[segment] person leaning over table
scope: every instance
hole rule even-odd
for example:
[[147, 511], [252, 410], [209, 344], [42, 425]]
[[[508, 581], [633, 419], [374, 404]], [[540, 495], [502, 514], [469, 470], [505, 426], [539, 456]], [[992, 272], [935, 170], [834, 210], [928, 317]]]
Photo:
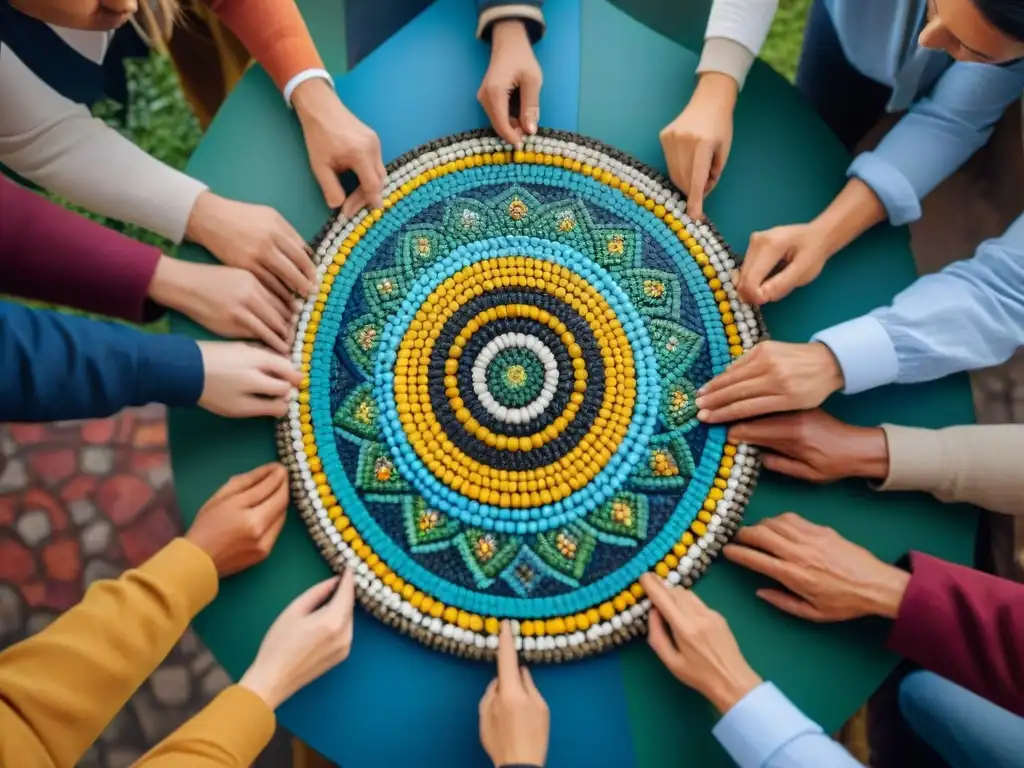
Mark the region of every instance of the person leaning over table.
[[[74, 766], [136, 690], [168, 654], [194, 617], [216, 597], [220, 580], [266, 559], [283, 526], [289, 501], [287, 472], [281, 464], [269, 464], [231, 479], [207, 501], [184, 537], [175, 539], [145, 563], [113, 580], [101, 580], [90, 586], [82, 601], [38, 634], [0, 652], [0, 765], [60, 768]], [[276, 731], [274, 710], [295, 692], [347, 658], [352, 643], [353, 577], [350, 573], [316, 584], [288, 605], [270, 627], [251, 666], [243, 677], [133, 765], [149, 768], [238, 768], [252, 764]]]
[[[814, 226], [780, 227], [752, 237], [747, 256], [747, 275], [740, 285], [756, 303], [779, 298], [794, 286], [784, 278], [761, 285], [776, 264], [784, 260], [794, 261], [786, 271], [808, 283], [825, 259], [860, 231], [887, 215], [897, 225], [920, 217], [919, 201], [985, 143], [1006, 107], [1021, 96], [1024, 80], [1024, 6], [1017, 0], [896, 0], [887, 3], [858, 0], [815, 0], [808, 22], [796, 80], [797, 87], [850, 151], [886, 112], [909, 111], [873, 151], [860, 154], [849, 168], [850, 184]], [[690, 216], [701, 218], [704, 198], [717, 185], [726, 164], [733, 139], [733, 111], [747, 74], [768, 33], [778, 0], [713, 0], [698, 71], [699, 81], [687, 107], [660, 135], [672, 181], [687, 194]], [[854, 222], [840, 221], [853, 212]]]
[[[154, 43], [171, 33], [178, 5], [173, 0], [107, 0], [14, 0], [0, 5], [3, 48], [0, 63], [0, 161], [25, 178], [95, 212], [143, 226], [177, 243], [185, 239], [200, 243], [225, 264], [248, 268], [286, 301], [292, 293], [307, 294], [316, 273], [303, 240], [283, 217], [272, 209], [219, 197], [203, 184], [151, 157], [102, 121], [92, 118], [88, 106], [104, 97], [104, 86], [116, 79], [104, 57], [116, 54], [121, 36], [134, 32], [125, 24], [140, 17]], [[366, 204], [379, 207], [385, 173], [378, 136], [342, 105], [293, 0], [209, 0], [212, 7], [268, 71], [301, 123], [312, 169], [328, 205], [352, 213]], [[337, 174], [352, 169], [362, 184], [350, 197], [345, 194]]]
[[140, 243], [78, 215], [0, 176], [0, 293], [67, 306], [136, 323], [148, 323], [158, 318], [164, 307], [177, 310], [222, 337], [256, 339], [280, 354], [290, 354], [293, 337], [291, 308], [248, 271], [227, 266], [199, 264], [167, 257], [158, 248]]

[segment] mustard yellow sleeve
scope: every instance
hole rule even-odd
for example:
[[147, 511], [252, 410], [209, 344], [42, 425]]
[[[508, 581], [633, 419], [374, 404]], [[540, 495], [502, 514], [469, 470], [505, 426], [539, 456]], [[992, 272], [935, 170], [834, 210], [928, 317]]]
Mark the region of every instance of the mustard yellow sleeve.
[[115, 580], [96, 581], [78, 604], [37, 635], [0, 653], [0, 767], [71, 768], [172, 648], [195, 615], [215, 597], [219, 580], [213, 563], [205, 553], [184, 539], [175, 539], [138, 569], [127, 571]]
[[249, 768], [273, 737], [276, 722], [274, 713], [262, 699], [247, 689], [236, 685], [226, 689], [206, 707], [143, 757], [133, 768]]

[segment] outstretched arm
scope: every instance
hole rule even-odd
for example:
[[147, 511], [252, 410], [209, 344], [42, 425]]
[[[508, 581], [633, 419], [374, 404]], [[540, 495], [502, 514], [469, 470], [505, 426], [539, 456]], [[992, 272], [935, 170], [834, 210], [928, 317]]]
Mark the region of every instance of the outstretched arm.
[[217, 590], [217, 573], [210, 557], [189, 541], [175, 540], [138, 569], [127, 571], [118, 579], [95, 582], [83, 600], [39, 634], [0, 653], [0, 766], [64, 767], [74, 765], [141, 684], [177, 642], [193, 617], [214, 598]]
[[9, 302], [0, 303], [0, 421], [42, 421], [107, 416], [129, 406], [158, 402], [173, 406], [189, 406], [197, 404], [204, 385], [204, 367], [199, 347], [194, 340], [174, 335], [150, 334], [122, 325], [34, 309]]

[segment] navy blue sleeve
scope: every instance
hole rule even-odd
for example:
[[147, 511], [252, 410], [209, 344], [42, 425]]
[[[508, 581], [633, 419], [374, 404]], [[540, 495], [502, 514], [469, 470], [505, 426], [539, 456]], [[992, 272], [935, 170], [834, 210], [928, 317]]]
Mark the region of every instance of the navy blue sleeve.
[[545, 23], [542, 11], [543, 0], [476, 0], [479, 18], [476, 36], [489, 42], [492, 27], [495, 22], [508, 19], [517, 19], [523, 21], [527, 28], [531, 41], [535, 42], [543, 36], [545, 29]]
[[0, 421], [33, 422], [108, 416], [126, 407], [158, 402], [171, 406], [195, 406], [202, 392], [204, 372], [198, 344], [186, 337], [144, 333], [128, 326], [28, 308], [11, 302], [0, 301]]

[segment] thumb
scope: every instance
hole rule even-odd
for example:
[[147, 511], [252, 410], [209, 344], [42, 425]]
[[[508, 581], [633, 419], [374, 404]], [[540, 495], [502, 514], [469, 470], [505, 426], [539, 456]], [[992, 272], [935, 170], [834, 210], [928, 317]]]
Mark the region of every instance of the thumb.
[[542, 81], [540, 75], [532, 74], [524, 78], [519, 86], [520, 94], [520, 120], [526, 133], [532, 135], [537, 132], [540, 114], [540, 107], [539, 103]]
[[331, 577], [312, 586], [293, 600], [284, 610], [280, 616], [294, 619], [311, 613], [323, 605], [331, 596], [332, 592], [339, 583], [339, 577]]
[[336, 591], [325, 609], [337, 618], [341, 619], [351, 614], [354, 608], [355, 595], [354, 574], [352, 568], [347, 568], [341, 578]]
[[346, 195], [336, 171], [328, 165], [318, 164], [312, 167], [313, 173], [322, 191], [326, 203], [331, 210], [340, 208], [345, 201]]
[[765, 302], [762, 285], [767, 277], [783, 258], [787, 247], [784, 240], [782, 241], [765, 233], [755, 233], [751, 236], [749, 248], [743, 261], [737, 288], [741, 298], [746, 302], [759, 305]]

